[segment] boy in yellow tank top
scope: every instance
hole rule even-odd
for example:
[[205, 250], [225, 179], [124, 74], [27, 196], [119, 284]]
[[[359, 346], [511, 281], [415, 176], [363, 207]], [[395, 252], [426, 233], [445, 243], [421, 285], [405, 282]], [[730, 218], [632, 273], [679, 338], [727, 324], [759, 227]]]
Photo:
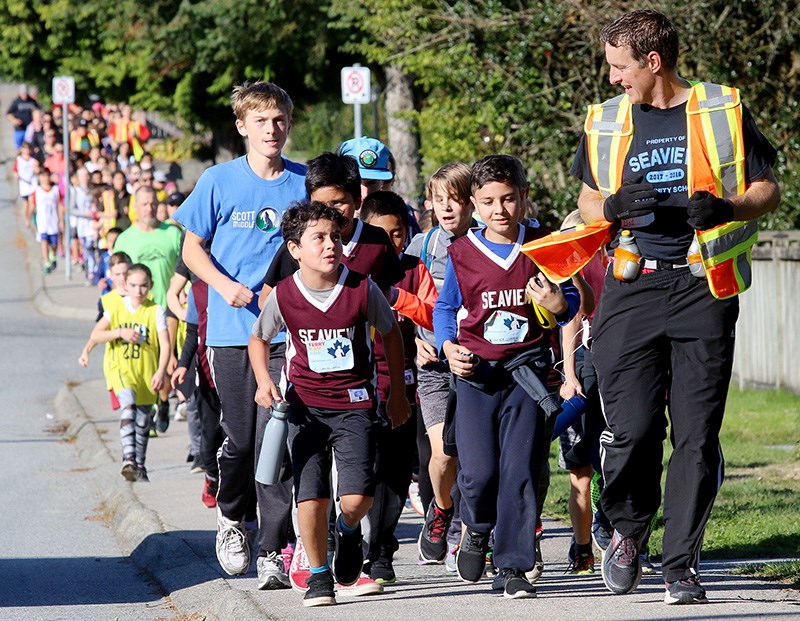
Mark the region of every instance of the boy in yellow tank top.
[[164, 309], [147, 297], [152, 285], [152, 276], [148, 267], [142, 264], [133, 264], [128, 270], [125, 283], [127, 294], [119, 304], [114, 304], [108, 309], [92, 331], [91, 339], [96, 342], [108, 342], [114, 362], [113, 368], [107, 378], [120, 404], [120, 431], [123, 459], [121, 474], [129, 481], [148, 481], [145, 460], [151, 422], [151, 410], [157, 399], [157, 393], [164, 384], [170, 349], [170, 345]]

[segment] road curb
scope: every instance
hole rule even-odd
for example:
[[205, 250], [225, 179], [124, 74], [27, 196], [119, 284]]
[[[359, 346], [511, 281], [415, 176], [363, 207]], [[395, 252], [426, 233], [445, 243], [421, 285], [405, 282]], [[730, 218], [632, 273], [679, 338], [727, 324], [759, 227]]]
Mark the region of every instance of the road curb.
[[197, 565], [205, 563], [184, 540], [166, 531], [157, 513], [145, 506], [135, 493], [130, 483], [123, 481], [118, 472], [118, 464], [96, 427], [69, 386], [65, 384], [56, 396], [55, 405], [58, 419], [68, 425], [63, 437], [74, 444], [79, 458], [90, 471], [91, 485], [101, 502], [100, 510], [104, 519], [113, 532], [123, 552], [128, 555], [141, 570], [152, 578], [171, 599], [179, 611], [205, 615], [206, 621], [240, 621], [244, 619], [273, 619], [271, 615], [258, 604], [247, 592], [234, 589], [223, 579], [197, 583]]

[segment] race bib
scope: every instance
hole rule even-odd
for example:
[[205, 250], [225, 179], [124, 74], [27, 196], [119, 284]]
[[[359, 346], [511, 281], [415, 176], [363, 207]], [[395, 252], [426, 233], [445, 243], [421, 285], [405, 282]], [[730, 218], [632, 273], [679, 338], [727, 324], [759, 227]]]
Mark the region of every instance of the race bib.
[[318, 374], [349, 370], [354, 367], [353, 349], [351, 340], [345, 337], [319, 341], [306, 342], [307, 355], [310, 369]]
[[369, 392], [366, 388], [357, 388], [355, 389], [348, 389], [349, 398], [351, 403], [354, 403], [368, 401], [371, 399]]
[[489, 342], [495, 345], [503, 345], [523, 342], [527, 336], [528, 330], [528, 319], [526, 318], [504, 310], [496, 310], [484, 324], [484, 338]]
[[414, 383], [414, 375], [412, 370], [410, 369], [405, 369], [404, 372], [404, 376], [405, 384], [408, 385], [413, 385]]

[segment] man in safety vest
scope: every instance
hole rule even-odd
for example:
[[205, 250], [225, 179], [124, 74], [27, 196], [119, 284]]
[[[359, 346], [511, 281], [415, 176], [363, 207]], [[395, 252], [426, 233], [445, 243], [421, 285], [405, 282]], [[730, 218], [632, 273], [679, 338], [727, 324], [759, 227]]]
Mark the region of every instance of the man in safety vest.
[[[603, 555], [604, 584], [617, 595], [636, 589], [641, 575], [639, 549], [659, 506], [663, 443], [666, 429], [665, 408], [669, 405], [674, 450], [668, 469], [664, 499], [663, 573], [667, 604], [707, 602], [697, 574], [704, 529], [722, 479], [723, 461], [718, 439], [732, 367], [739, 294], [750, 280], [749, 250], [756, 237], [754, 219], [777, 208], [781, 194], [771, 170], [777, 153], [756, 127], [750, 114], [741, 104], [736, 89], [708, 83], [691, 83], [677, 75], [678, 37], [672, 21], [655, 11], [641, 10], [626, 14], [601, 30], [611, 83], [623, 87], [625, 94], [589, 109], [584, 135], [570, 172], [584, 183], [578, 202], [585, 222], [612, 222], [611, 250], [619, 246], [620, 230], [627, 229], [625, 243], [633, 236], [635, 245], [620, 249], [608, 270], [593, 328], [593, 353], [607, 426], [600, 440], [605, 485], [600, 502], [615, 531]], [[693, 247], [696, 238], [702, 246], [702, 255]]]

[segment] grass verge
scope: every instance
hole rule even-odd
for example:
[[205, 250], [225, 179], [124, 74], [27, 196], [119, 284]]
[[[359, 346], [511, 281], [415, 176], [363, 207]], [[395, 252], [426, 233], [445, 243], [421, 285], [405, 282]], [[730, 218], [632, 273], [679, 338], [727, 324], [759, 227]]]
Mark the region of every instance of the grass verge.
[[742, 565], [733, 571], [732, 573], [740, 575], [757, 576], [765, 579], [786, 582], [791, 588], [800, 589], [800, 560], [794, 560], [790, 561], [782, 561], [767, 563], [750, 563]]
[[[726, 462], [724, 483], [717, 498], [706, 532], [703, 552], [704, 558], [800, 558], [800, 522], [797, 518], [800, 504], [800, 396], [784, 391], [730, 390], [721, 435], [721, 443]], [[552, 478], [545, 509], [546, 515], [569, 521], [567, 502], [569, 490], [568, 474], [557, 467], [558, 444], [551, 445]], [[663, 530], [663, 520], [659, 511], [650, 543], [650, 553], [656, 556], [660, 555]], [[788, 566], [786, 579], [795, 584], [800, 580], [800, 562]], [[671, 450], [667, 442], [663, 464], [666, 469]]]

